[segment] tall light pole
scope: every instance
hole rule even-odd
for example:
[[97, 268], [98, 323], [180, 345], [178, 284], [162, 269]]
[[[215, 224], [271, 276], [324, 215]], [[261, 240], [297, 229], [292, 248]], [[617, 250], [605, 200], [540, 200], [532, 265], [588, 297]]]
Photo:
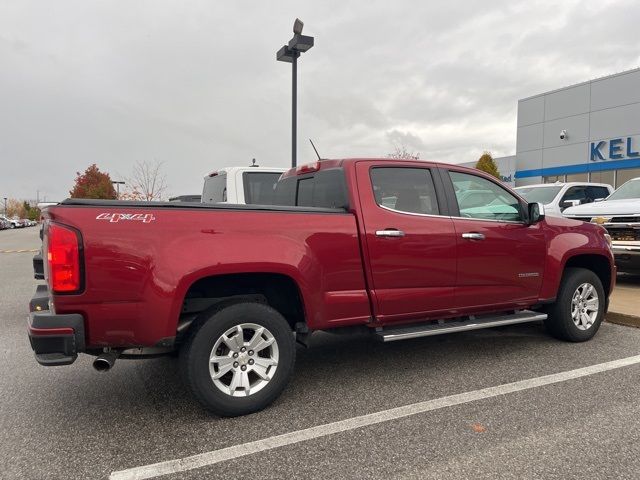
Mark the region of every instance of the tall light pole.
[[277, 52], [277, 60], [285, 62], [292, 63], [292, 162], [291, 166], [296, 168], [297, 162], [297, 58], [303, 53], [310, 49], [314, 44], [314, 38], [310, 36], [306, 36], [302, 35], [304, 23], [297, 18], [294, 23], [293, 30], [294, 35], [290, 41]]
[[119, 199], [119, 186], [120, 184], [124, 185], [126, 183], [123, 181], [111, 181], [112, 184], [116, 185], [117, 193], [117, 199]]

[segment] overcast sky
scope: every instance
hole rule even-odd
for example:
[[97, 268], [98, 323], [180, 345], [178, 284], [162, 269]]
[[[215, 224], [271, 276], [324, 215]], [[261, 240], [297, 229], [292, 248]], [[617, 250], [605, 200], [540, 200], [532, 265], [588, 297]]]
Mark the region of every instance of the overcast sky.
[[307, 138], [313, 139], [323, 157], [385, 156], [399, 143], [419, 153], [422, 159], [456, 162], [473, 161], [486, 149], [499, 156], [515, 153], [517, 99], [640, 66], [640, 6], [636, 0], [492, 1], [457, 0], [437, 1], [276, 1], [54, 1], [0, 0], [0, 196], [35, 199], [37, 190], [50, 201], [67, 197], [76, 172], [95, 162], [115, 179], [128, 175], [137, 160], [164, 161], [171, 195], [201, 193], [203, 175], [223, 166], [248, 165], [254, 156], [261, 166], [287, 166], [290, 161], [290, 65], [275, 61], [275, 53], [290, 37], [295, 16], [305, 21], [304, 33], [315, 37], [315, 46], [303, 56], [299, 65], [299, 163], [315, 159]]

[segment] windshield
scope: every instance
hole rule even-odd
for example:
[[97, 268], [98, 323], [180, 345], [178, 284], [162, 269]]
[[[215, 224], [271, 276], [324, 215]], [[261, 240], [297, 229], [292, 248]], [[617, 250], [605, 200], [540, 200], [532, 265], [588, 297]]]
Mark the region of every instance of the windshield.
[[545, 204], [551, 203], [556, 196], [562, 188], [562, 186], [558, 186], [548, 187], [538, 186], [536, 187], [523, 187], [515, 188], [516, 192], [523, 196], [527, 201], [532, 202], [539, 202]]
[[606, 200], [617, 200], [636, 199], [640, 199], [640, 178], [636, 178], [629, 181], [625, 183], [620, 187], [612, 194]]

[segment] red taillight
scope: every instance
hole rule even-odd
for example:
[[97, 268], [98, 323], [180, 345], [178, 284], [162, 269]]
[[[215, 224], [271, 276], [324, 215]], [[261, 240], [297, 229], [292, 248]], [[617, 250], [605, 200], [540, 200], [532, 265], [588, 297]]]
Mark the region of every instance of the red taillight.
[[79, 291], [81, 286], [80, 261], [80, 248], [78, 236], [74, 230], [52, 223], [51, 222], [47, 231], [48, 243], [48, 267], [49, 281], [54, 293], [69, 293]]

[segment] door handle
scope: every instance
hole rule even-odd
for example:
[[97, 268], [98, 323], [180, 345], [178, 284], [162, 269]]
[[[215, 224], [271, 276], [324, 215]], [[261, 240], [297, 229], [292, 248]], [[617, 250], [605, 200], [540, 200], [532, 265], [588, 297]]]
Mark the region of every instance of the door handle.
[[384, 230], [379, 230], [375, 232], [375, 235], [379, 237], [403, 237], [406, 235], [403, 231], [395, 229], [386, 229]]
[[463, 233], [462, 236], [463, 239], [476, 240], [483, 240], [485, 239], [485, 235], [481, 233], [473, 232], [469, 232], [471, 233]]

